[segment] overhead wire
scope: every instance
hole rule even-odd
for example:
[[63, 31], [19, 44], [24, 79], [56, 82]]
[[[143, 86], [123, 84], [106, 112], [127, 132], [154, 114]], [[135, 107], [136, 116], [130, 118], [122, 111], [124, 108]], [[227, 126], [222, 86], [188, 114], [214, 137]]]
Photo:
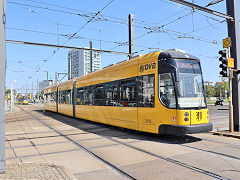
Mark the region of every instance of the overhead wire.
[[[192, 13], [188, 13], [183, 16], [181, 16], [176, 19], [175, 19], [172, 21], [166, 24], [159, 27], [157, 28], [160, 28], [168, 25], [179, 20], [180, 19], [181, 19], [193, 13], [191, 12]], [[49, 5], [49, 3], [44, 3], [32, 0], [28, 0], [28, 1], [37, 2], [42, 4], [46, 4]], [[144, 27], [135, 25], [135, 27], [138, 27], [148, 29], [153, 29], [149, 27]], [[104, 20], [107, 21], [114, 22], [120, 24], [119, 22], [114, 21], [106, 19]], [[146, 33], [143, 35], [142, 35], [139, 37], [138, 38], [142, 37], [152, 32], [148, 32]], [[59, 7], [63, 8], [62, 6], [59, 6], [51, 4], [50, 5]], [[127, 23], [121, 22], [121, 24], [129, 25]], [[44, 9], [48, 9], [50, 8], [46, 8], [40, 7]], [[72, 8], [68, 8], [66, 9], [71, 9], [73, 10]], [[166, 1], [160, 0], [164, 2]], [[170, 4], [172, 4], [171, 2]], [[35, 5], [34, 7], [36, 7]], [[67, 7], [63, 7], [65, 8]], [[184, 9], [186, 9], [185, 7]], [[75, 10], [77, 9], [73, 9]]]
[[[75, 36], [84, 28], [85, 28], [85, 26], [89, 23], [96, 17], [107, 7], [115, 0], [111, 0], [110, 2], [106, 4], [103, 8], [92, 16], [91, 17], [86, 23], [82, 26], [74, 33], [69, 37], [68, 38], [62, 45], [64, 45], [69, 41]], [[45, 65], [47, 61], [53, 57], [55, 53], [60, 49], [58, 48], [54, 50], [52, 54], [51, 54], [41, 66], [40, 68], [41, 68]], [[19, 4], [20, 3], [15, 3], [11, 1], [7, 1], [15, 4]], [[23, 5], [25, 4], [20, 4]]]
[[[56, 7], [70, 10], [74, 11], [78, 11], [86, 13], [92, 13], [90, 12], [78, 9], [72, 8], [67, 7], [58, 5], [55, 4], [42, 2], [34, 0], [27, 0], [25, 1], [29, 1], [37, 3], [46, 5]], [[147, 22], [143, 20], [135, 20], [135, 23], [146, 25], [153, 24], [157, 24], [152, 22]], [[129, 21], [127, 19], [123, 19], [118, 17], [115, 17], [107, 15], [102, 15], [105, 17], [106, 17], [119, 20], [123, 21], [127, 21], [125, 22]]]
[[[180, 4], [173, 3], [165, 0], [158, 0], [160, 1], [168, 4], [172, 6], [177, 6], [175, 7], [181, 8], [187, 10], [191, 10], [192, 8], [180, 5]], [[195, 10], [195, 14], [196, 13], [200, 15], [204, 16], [216, 21], [222, 21], [211, 16], [209, 16], [200, 12], [198, 11], [200, 10]]]
[[[16, 30], [21, 31], [28, 32], [37, 33], [49, 35], [60, 36], [67, 38], [72, 35], [70, 34], [63, 34], [53, 33], [40, 31], [28, 29], [24, 29], [20, 28], [8, 27], [7, 25], [6, 29]], [[122, 44], [127, 42], [125, 42], [112, 41], [99, 39], [94, 38], [90, 38], [76, 35], [74, 38], [79, 39], [83, 39], [95, 41], [108, 43], [117, 44], [121, 45]], [[140, 47], [152, 49], [155, 49], [153, 48], [141, 45], [135, 44], [135, 46]], [[129, 43], [126, 44], [129, 45]]]
[[[167, 23], [160, 26], [158, 26], [154, 29], [153, 27], [144, 28], [148, 30], [149, 30], [149, 31], [133, 39], [135, 40], [143, 37], [151, 33], [157, 32], [170, 34], [173, 35], [182, 35], [182, 38], [187, 38], [187, 34], [180, 32], [175, 31], [168, 29], [162, 29], [166, 26], [167, 26], [188, 16], [193, 13], [192, 12], [188, 13], [182, 16], [180, 16], [177, 18]], [[191, 36], [192, 39], [197, 40], [204, 42], [216, 44], [215, 41], [212, 40], [208, 40], [204, 38], [196, 36]], [[124, 43], [124, 44], [116, 46], [110, 49], [111, 50], [112, 50], [128, 43], [128, 41]], [[171, 38], [173, 38], [172, 36]]]
[[[166, 26], [179, 20], [179, 18], [181, 19], [187, 16], [193, 13], [189, 13], [185, 15], [184, 16], [184, 17], [179, 17], [170, 22], [160, 26], [157, 25], [157, 28], [154, 29], [153, 27], [145, 27], [137, 25], [134, 26], [142, 28], [143, 28], [149, 31], [148, 32], [135, 38], [136, 39], [138, 39], [145, 36], [145, 35], [156, 32], [165, 33], [175, 35], [181, 34], [184, 36], [179, 38], [190, 38], [201, 41], [208, 42], [212, 43], [212, 41], [203, 40], [195, 36], [189, 37], [186, 36], [187, 34], [188, 33], [174, 32], [172, 30], [166, 29], [162, 29]], [[56, 12], [68, 13], [69, 14], [76, 15], [80, 16], [78, 14], [64, 11], [60, 10], [56, 10]], [[83, 38], [81, 37], [76, 37], [78, 36], [74, 32], [69, 38], [69, 40], [75, 37], [78, 38]], [[120, 22], [118, 22], [111, 20], [102, 18], [101, 20], [118, 23]], [[118, 47], [124, 45], [128, 45], [128, 40], [127, 42], [121, 43], [116, 47]], [[121, 24], [129, 25], [125, 22], [127, 21], [125, 20], [121, 22]], [[151, 24], [148, 22], [142, 21], [144, 25]], [[57, 51], [53, 51], [53, 54], [47, 59], [50, 59], [56, 52]], [[84, 18], [89, 18], [89, 13], [88, 15], [84, 14], [86, 15], [80, 15], [86, 17]], [[26, 0], [29, 1], [36, 2], [38, 1], [32, 0]], [[42, 9], [49, 10], [49, 8], [43, 8], [42, 6]], [[211, 17], [210, 18], [216, 21], [219, 21]], [[141, 24], [142, 23], [138, 21], [137, 23]], [[55, 34], [60, 36], [60, 34], [59, 33]], [[183, 8], [188, 10], [190, 9], [188, 8]], [[91, 21], [93, 20], [89, 19], [87, 22], [90, 20]], [[206, 27], [205, 27], [201, 29], [208, 28]], [[50, 4], [46, 3], [44, 3], [48, 5]], [[222, 21], [220, 21], [220, 23], [224, 22]], [[163, 2], [165, 1], [161, 0], [159, 1], [163, 1]], [[64, 7], [58, 6], [62, 8]], [[84, 13], [88, 13], [90, 12], [86, 12]], [[209, 16], [203, 15], [207, 17]], [[121, 18], [117, 18], [115, 19], [119, 19]], [[145, 48], [149, 48], [149, 49], [151, 48], [147, 47]], [[115, 17], [110, 17], [112, 18], [114, 18]], [[103, 41], [104, 43], [104, 40], [100, 40]], [[112, 2], [111, 0], [110, 4]], [[107, 17], [106, 14], [105, 17]], [[61, 25], [60, 22], [59, 25]], [[79, 11], [81, 10], [76, 10]], [[56, 23], [58, 22], [53, 22]], [[155, 23], [150, 23], [153, 24]], [[80, 29], [81, 30], [82, 26]], [[64, 8], [66, 8], [65, 6]], [[70, 7], [69, 9], [71, 9]], [[111, 16], [107, 16], [109, 17]], [[69, 26], [71, 26], [70, 24]], [[83, 28], [85, 28], [84, 26]], [[200, 30], [199, 28], [198, 30]], [[151, 49], [153, 49], [152, 47]], [[96, 17], [96, 14], [95, 15]]]
[[[19, 5], [38, 8], [45, 10], [54, 11], [61, 13], [65, 13], [73, 15], [86, 17], [90, 18], [91, 17], [90, 15], [94, 13], [90, 12], [89, 12], [77, 9], [70, 8], [53, 4], [41, 2], [33, 0], [28, 0], [26, 1], [36, 2], [42, 4], [48, 5], [56, 7], [64, 8], [70, 10], [79, 11], [84, 12], [89, 14], [84, 14], [74, 13], [66, 11], [59, 10], [46, 7], [37, 6], [33, 5], [26, 4], [13, 2], [14, 1], [7, 1], [7, 2]], [[147, 22], [142, 20], [138, 20], [138, 22], [135, 18], [135, 23], [143, 24], [148, 25], [153, 25], [158, 24], [155, 22]], [[105, 15], [103, 16], [108, 17], [114, 19], [116, 19], [126, 22], [128, 21], [125, 19]], [[119, 23], [119, 21], [116, 21], [104, 18], [102, 19], [100, 18], [99, 20], [112, 22]], [[220, 21], [216, 19], [201, 13], [197, 12], [197, 10], [194, 12], [199, 13], [199, 14], [212, 19], [216, 21]], [[162, 0], [158, 0], [164, 2], [169, 4], [169, 2], [164, 1]], [[184, 9], [189, 10], [189, 8], [185, 8], [185, 6]], [[123, 23], [127, 25], [129, 24], [125, 23]], [[179, 6], [182, 8], [184, 8], [183, 7]], [[173, 5], [174, 4], [170, 3], [171, 4]], [[177, 6], [176, 4], [175, 6]]]

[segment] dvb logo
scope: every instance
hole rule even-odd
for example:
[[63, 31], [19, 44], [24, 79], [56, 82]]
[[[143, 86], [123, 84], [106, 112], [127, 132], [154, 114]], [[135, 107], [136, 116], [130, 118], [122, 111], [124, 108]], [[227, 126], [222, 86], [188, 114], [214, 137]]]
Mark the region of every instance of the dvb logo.
[[141, 65], [139, 69], [140, 73], [141, 72], [149, 70], [157, 68], [156, 67], [156, 63], [151, 63], [149, 64]]

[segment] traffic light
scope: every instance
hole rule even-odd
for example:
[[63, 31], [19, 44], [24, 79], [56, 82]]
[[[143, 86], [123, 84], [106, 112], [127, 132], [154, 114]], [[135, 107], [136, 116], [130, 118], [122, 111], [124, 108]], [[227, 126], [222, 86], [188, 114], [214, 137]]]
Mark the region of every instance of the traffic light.
[[221, 60], [221, 64], [218, 66], [223, 70], [220, 71], [220, 75], [224, 76], [222, 77], [227, 77], [227, 67], [228, 69], [226, 54], [226, 50], [220, 50], [219, 53], [221, 56], [219, 59], [220, 62]]
[[233, 76], [237, 76], [240, 72], [240, 70], [233, 70]]

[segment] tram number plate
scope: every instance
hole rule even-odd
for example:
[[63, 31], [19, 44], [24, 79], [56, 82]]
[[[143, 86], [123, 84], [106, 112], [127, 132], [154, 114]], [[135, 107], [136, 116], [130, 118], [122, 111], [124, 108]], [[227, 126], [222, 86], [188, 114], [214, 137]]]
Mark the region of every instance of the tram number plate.
[[202, 119], [202, 112], [196, 112], [196, 119], [199, 121], [203, 120]]

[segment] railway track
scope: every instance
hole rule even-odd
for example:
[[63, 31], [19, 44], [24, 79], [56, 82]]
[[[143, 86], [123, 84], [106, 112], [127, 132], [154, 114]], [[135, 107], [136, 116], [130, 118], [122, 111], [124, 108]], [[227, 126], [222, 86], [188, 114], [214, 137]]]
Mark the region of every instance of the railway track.
[[[240, 160], [240, 157], [237, 157], [232, 155], [221, 153], [214, 151], [206, 149], [196, 148], [198, 147], [193, 147], [189, 145], [181, 144], [176, 136], [164, 136], [164, 137], [153, 134], [145, 133], [139, 133], [138, 136], [140, 136], [144, 138], [144, 140], [154, 140], [155, 142], [166, 143], [177, 144], [180, 146], [186, 147], [192, 149], [201, 151], [221, 156], [238, 160]], [[225, 142], [208, 138], [202, 138], [190, 135], [185, 135], [184, 138], [182, 136], [181, 138], [180, 137], [181, 141], [185, 141], [181, 139], [189, 139], [191, 141], [196, 141], [196, 139], [201, 140], [214, 142], [221, 143], [228, 145], [234, 148], [239, 149], [240, 147], [240, 143], [239, 145], [235, 145], [232, 143]], [[63, 122], [71, 126], [78, 127], [72, 123], [72, 120], [74, 120], [70, 117], [65, 117], [67, 118], [71, 118], [67, 121], [65, 120], [61, 122]], [[96, 133], [95, 130], [97, 128], [82, 128], [81, 126], [81, 129], [89, 132]], [[119, 137], [123, 137], [127, 135], [119, 135]], [[114, 130], [120, 130], [115, 127], [114, 127]], [[96, 123], [94, 122], [89, 122], [89, 121], [86, 123]], [[130, 130], [123, 129], [125, 130], [125, 132]], [[100, 125], [107, 126], [109, 125], [104, 125], [102, 124]], [[90, 131], [93, 129], [95, 131]], [[110, 127], [112, 127], [113, 126], [108, 126]], [[53, 113], [54, 115], [55, 115], [55, 113]], [[56, 114], [56, 115], [60, 115], [58, 114]], [[79, 122], [80, 121], [76, 122], [79, 123]], [[107, 130], [104, 131], [107, 132]], [[113, 130], [108, 130], [111, 131]], [[103, 137], [106, 138], [108, 137]], [[99, 126], [99, 123], [98, 124]]]
[[[139, 148], [133, 145], [130, 144], [132, 143], [124, 143], [115, 139], [107, 137], [102, 137], [105, 138], [106, 138], [114, 142], [128, 147], [133, 149], [147, 154], [155, 157], [169, 162], [177, 165], [183, 167], [187, 168], [202, 174], [218, 179], [229, 179], [220, 175], [203, 169], [198, 167], [193, 166], [177, 160], [170, 158], [165, 157], [151, 152], [145, 150], [141, 148]], [[40, 122], [44, 125], [51, 129], [57, 133], [61, 135], [79, 147], [83, 149], [90, 154], [96, 158], [103, 162], [108, 166], [113, 169], [117, 172], [123, 176], [128, 178], [129, 179], [135, 179], [134, 177], [127, 173], [123, 171], [122, 170], [111, 163], [105, 160], [101, 157], [96, 154], [89, 149], [83, 146], [77, 142], [68, 137], [57, 130], [51, 127], [47, 124], [41, 121], [41, 120], [31, 113], [21, 108], [21, 109]], [[220, 153], [198, 149], [206, 152], [213, 153], [218, 155], [225, 156], [229, 158], [233, 158], [239, 160], [240, 160], [240, 158], [238, 158]], [[165, 142], [168, 140], [160, 140], [160, 142]], [[72, 124], [68, 122], [68, 123], [64, 122], [67, 124], [74, 126]], [[193, 147], [187, 146], [188, 148], [192, 148]]]
[[122, 176], [128, 179], [135, 180], [137, 180], [129, 174], [121, 170], [121, 169], [107, 161], [102, 158], [87, 148], [83, 146], [77, 142], [67, 136], [54, 128], [53, 128], [46, 123], [41, 120], [37, 117], [31, 113], [22, 108], [18, 106], [20, 109], [28, 114], [42, 124], [52, 130], [58, 134], [62, 136], [69, 141], [78, 147], [81, 148], [89, 154], [97, 159], [102, 162], [111, 169], [112, 169]]

